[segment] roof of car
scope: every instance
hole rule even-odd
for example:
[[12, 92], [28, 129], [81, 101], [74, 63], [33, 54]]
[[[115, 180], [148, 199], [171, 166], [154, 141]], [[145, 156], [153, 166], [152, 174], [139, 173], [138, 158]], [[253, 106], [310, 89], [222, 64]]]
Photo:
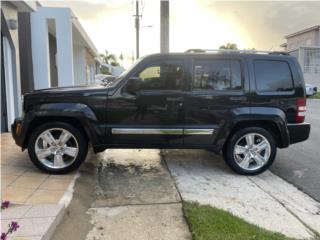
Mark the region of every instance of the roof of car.
[[286, 58], [290, 57], [291, 58], [292, 56], [285, 52], [272, 51], [268, 51], [246, 50], [212, 50], [192, 49], [185, 52], [162, 53], [158, 53], [149, 55], [144, 57], [154, 57], [177, 56], [181, 57], [186, 56], [225, 56], [241, 58], [252, 57], [274, 58]]

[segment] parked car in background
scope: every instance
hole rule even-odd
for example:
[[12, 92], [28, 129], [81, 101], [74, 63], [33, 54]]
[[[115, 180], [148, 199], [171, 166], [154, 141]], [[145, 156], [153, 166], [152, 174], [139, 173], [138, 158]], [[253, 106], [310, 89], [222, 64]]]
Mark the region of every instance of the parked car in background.
[[305, 84], [306, 90], [306, 95], [307, 97], [315, 95], [317, 92], [317, 87], [313, 85], [309, 84]]
[[296, 58], [285, 53], [274, 52], [250, 54], [243, 52], [219, 52], [208, 51], [164, 54], [156, 54], [144, 57], [118, 78], [103, 85], [98, 85], [40, 90], [24, 96], [24, 117], [16, 119], [12, 127], [12, 134], [17, 144], [23, 149], [27, 148], [32, 162], [40, 169], [53, 174], [67, 173], [79, 167], [86, 157], [89, 142], [96, 154], [109, 148], [144, 148], [205, 149], [222, 154], [227, 164], [237, 173], [248, 175], [258, 174], [268, 169], [275, 159], [277, 148], [285, 148], [292, 144], [308, 139], [310, 131], [310, 124], [304, 122], [306, 110], [306, 95], [304, 82], [299, 63]]
[[102, 83], [104, 84], [115, 79], [116, 77], [112, 75], [101, 74], [97, 74], [96, 76], [95, 74], [95, 83]]

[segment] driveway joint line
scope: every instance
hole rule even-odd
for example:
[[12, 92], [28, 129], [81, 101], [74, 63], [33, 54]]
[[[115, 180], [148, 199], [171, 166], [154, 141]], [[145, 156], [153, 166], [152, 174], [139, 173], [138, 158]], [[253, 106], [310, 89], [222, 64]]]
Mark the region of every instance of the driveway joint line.
[[111, 208], [118, 207], [125, 207], [129, 206], [127, 207], [134, 206], [145, 206], [162, 205], [175, 205], [182, 204], [182, 201], [177, 201], [179, 202], [171, 202], [155, 203], [135, 203], [131, 204], [117, 205], [111, 205], [99, 206], [99, 205], [96, 207], [90, 207], [93, 208], [103, 208], [107, 207]]
[[182, 203], [183, 202], [183, 198], [176, 183], [175, 179], [172, 174], [166, 160], [165, 156], [163, 152], [163, 149], [160, 149], [160, 153], [161, 161], [163, 161], [166, 168], [172, 180], [176, 190], [177, 191], [180, 198], [180, 202]]
[[252, 177], [246, 177], [254, 184], [265, 193], [275, 200], [277, 202], [287, 210], [289, 214], [290, 214], [294, 217], [310, 231], [312, 232], [314, 236], [313, 236], [316, 240], [319, 236], [320, 237], [319, 233], [306, 223], [297, 215], [291, 210], [282, 202], [276, 198], [273, 194], [270, 193], [265, 190], [254, 181], [253, 181]]
[[294, 183], [294, 181], [295, 177], [293, 176], [289, 179], [284, 178], [284, 177], [279, 174], [278, 174], [271, 169], [269, 169], [270, 172], [280, 178], [284, 181], [292, 185], [298, 189], [300, 191], [307, 195], [311, 198], [317, 202], [320, 202], [315, 197], [311, 195], [307, 192], [305, 190], [302, 185], [298, 184], [299, 183]]

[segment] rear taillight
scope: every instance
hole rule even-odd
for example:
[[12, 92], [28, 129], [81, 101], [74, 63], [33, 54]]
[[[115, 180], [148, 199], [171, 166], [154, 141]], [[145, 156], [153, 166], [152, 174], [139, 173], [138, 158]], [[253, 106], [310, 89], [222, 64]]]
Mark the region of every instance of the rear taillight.
[[296, 123], [300, 123], [304, 122], [305, 118], [306, 110], [306, 98], [298, 98], [296, 101], [296, 105], [297, 109], [296, 114]]

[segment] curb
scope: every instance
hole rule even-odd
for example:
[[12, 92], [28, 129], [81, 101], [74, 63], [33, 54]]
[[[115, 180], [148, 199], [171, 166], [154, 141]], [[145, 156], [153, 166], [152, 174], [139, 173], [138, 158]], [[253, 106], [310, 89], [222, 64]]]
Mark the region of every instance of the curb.
[[49, 240], [52, 236], [56, 228], [61, 221], [65, 213], [65, 206], [60, 204], [38, 204], [34, 205], [14, 205], [2, 211], [1, 224], [2, 232], [4, 232], [10, 222], [14, 221], [18, 222], [19, 226], [16, 232], [11, 233], [13, 234], [8, 235], [8, 239], [34, 239]]

